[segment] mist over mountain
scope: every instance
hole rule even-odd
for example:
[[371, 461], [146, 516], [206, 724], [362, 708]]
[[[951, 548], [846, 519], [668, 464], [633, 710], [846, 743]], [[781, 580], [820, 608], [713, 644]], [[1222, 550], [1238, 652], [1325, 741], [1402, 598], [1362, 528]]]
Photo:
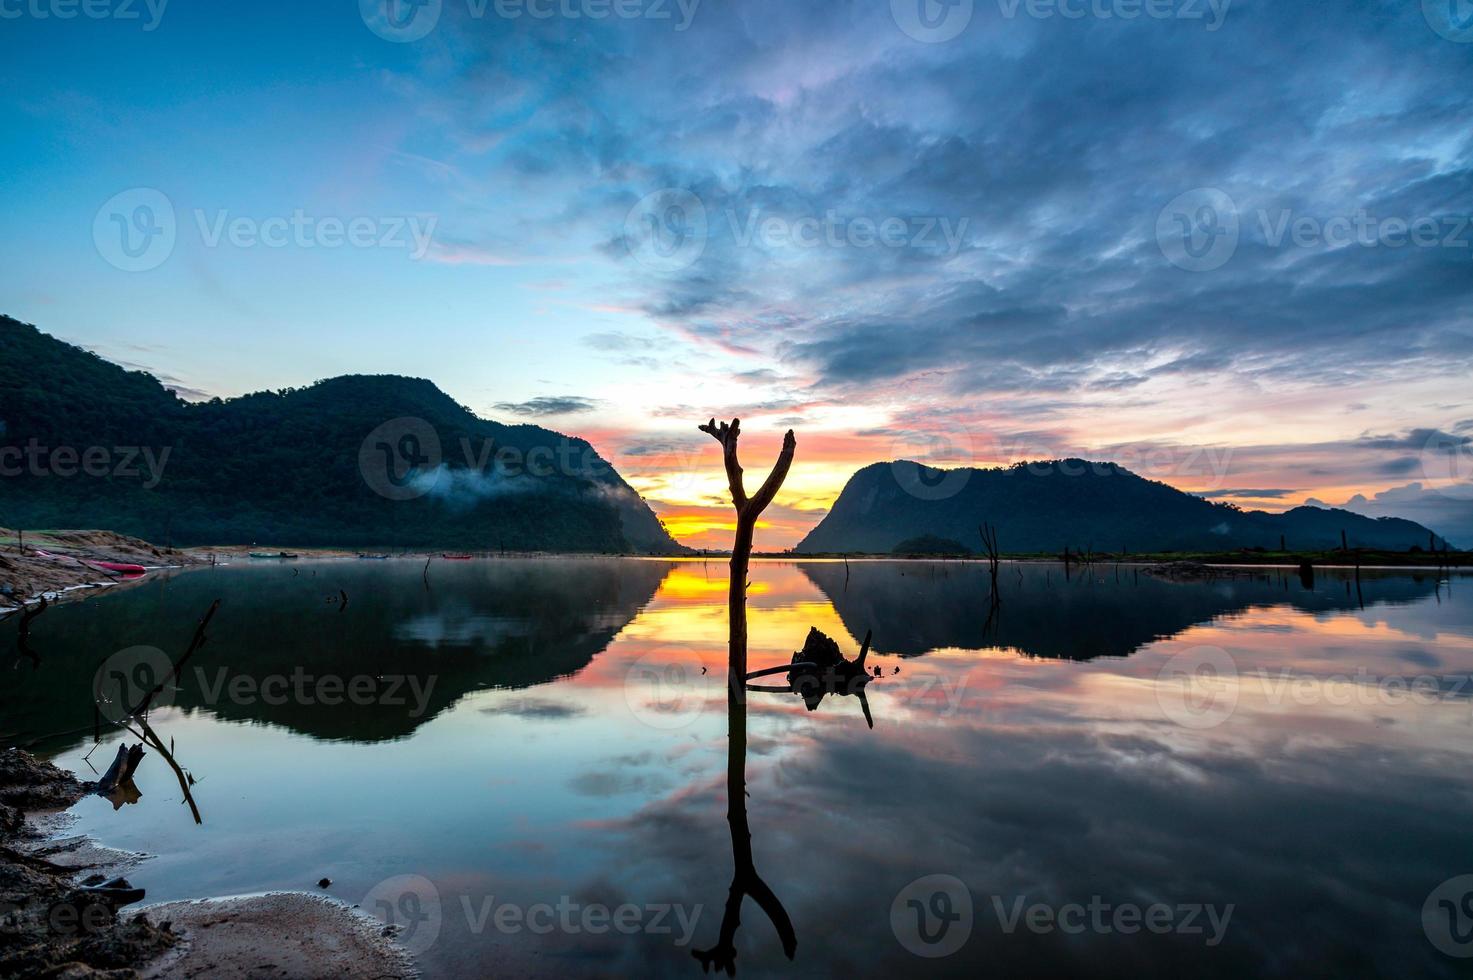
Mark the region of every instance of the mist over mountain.
[[935, 469], [907, 461], [871, 464], [851, 477], [830, 512], [795, 548], [799, 553], [891, 553], [899, 544], [920, 539], [954, 540], [978, 551], [980, 523], [996, 524], [1003, 552], [1060, 554], [1065, 548], [1103, 552], [1216, 551], [1261, 547], [1317, 550], [1340, 547], [1343, 529], [1351, 547], [1403, 550], [1445, 545], [1444, 539], [1416, 522], [1395, 518], [1372, 519], [1343, 510], [1299, 507], [1280, 514], [1242, 510], [1230, 504], [1212, 502], [1136, 475], [1114, 464], [1071, 459], [991, 469]]
[[192, 403], [184, 401], [146, 372], [130, 371], [9, 317], [0, 318], [0, 522], [12, 526], [105, 528], [175, 545], [253, 543], [363, 547], [386, 546], [668, 554], [683, 552], [646, 503], [586, 441], [534, 425], [507, 425], [479, 418], [426, 380], [391, 375], [337, 377], [305, 387]]

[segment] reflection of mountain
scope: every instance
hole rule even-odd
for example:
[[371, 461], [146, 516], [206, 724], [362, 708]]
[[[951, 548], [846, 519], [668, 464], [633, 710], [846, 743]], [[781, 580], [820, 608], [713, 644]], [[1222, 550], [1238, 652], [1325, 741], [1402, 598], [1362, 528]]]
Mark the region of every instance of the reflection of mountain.
[[[1004, 564], [1000, 577], [1001, 609], [988, 626], [989, 575], [984, 563], [855, 562], [850, 564], [808, 563], [799, 566], [832, 603], [850, 633], [856, 637], [873, 628], [876, 652], [914, 657], [941, 648], [1014, 648], [1033, 656], [1078, 660], [1128, 655], [1148, 643], [1251, 606], [1284, 605], [1311, 612], [1354, 609], [1359, 605], [1352, 582], [1345, 572], [1321, 573], [1314, 591], [1305, 590], [1292, 572], [1261, 569], [1199, 583], [1161, 581], [1127, 566], [1096, 565], [1086, 571], [1076, 566], [1067, 579], [1062, 564]], [[1405, 603], [1433, 595], [1438, 578], [1435, 574], [1366, 573], [1361, 586], [1365, 603]]]
[[[420, 561], [277, 564], [202, 570], [50, 612], [35, 622], [33, 644], [43, 658], [39, 669], [17, 669], [0, 720], [5, 741], [59, 749], [88, 737], [93, 723], [92, 678], [99, 664], [119, 648], [149, 644], [178, 657], [197, 620], [215, 596], [225, 597], [204, 648], [188, 663], [174, 705], [228, 719], [277, 725], [319, 738], [367, 742], [406, 736], [471, 691], [488, 688], [525, 688], [575, 673], [585, 667], [653, 597], [670, 566], [664, 562], [564, 559], [432, 563], [426, 590]], [[230, 697], [231, 684], [244, 675], [253, 688], [273, 676], [287, 679], [284, 699], [273, 688], [244, 699]], [[346, 703], [354, 677], [369, 696]], [[316, 686], [321, 677], [342, 678], [342, 690]], [[346, 611], [330, 600], [341, 589], [350, 595]], [[310, 704], [295, 694], [298, 675], [311, 695]], [[415, 691], [428, 692], [420, 712]], [[415, 683], [392, 680], [410, 674]]]

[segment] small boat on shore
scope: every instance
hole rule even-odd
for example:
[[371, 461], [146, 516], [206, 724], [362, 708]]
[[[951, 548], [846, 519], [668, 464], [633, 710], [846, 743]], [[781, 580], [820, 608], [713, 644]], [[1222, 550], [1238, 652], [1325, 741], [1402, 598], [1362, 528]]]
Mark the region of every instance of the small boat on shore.
[[250, 552], [249, 557], [255, 559], [294, 559], [301, 556], [296, 553], [290, 553], [282, 551], [273, 553], [259, 552]]
[[385, 554], [365, 554], [361, 553], [356, 556], [360, 560], [386, 560], [390, 557]]
[[73, 561], [87, 567], [113, 572], [127, 576], [138, 576], [146, 573], [147, 568], [141, 564], [98, 560], [72, 555], [60, 555], [37, 549], [36, 553], [38, 557], [61, 561]]
[[126, 575], [142, 575], [147, 571], [146, 567], [139, 564], [122, 562], [100, 561], [89, 561], [85, 563], [92, 566]]
[[452, 554], [442, 553], [442, 559], [456, 561], [468, 561], [474, 557], [470, 554]]

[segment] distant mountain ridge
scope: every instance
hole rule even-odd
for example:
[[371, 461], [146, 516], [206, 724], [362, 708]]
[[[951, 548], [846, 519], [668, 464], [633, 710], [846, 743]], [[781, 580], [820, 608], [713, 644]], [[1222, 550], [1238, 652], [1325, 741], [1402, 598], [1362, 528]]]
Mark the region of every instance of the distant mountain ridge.
[[304, 387], [189, 404], [144, 371], [130, 371], [9, 317], [0, 318], [0, 523], [25, 527], [96, 527], [176, 545], [254, 543], [363, 547], [382, 546], [668, 554], [684, 553], [645, 502], [586, 441], [532, 425], [507, 425], [479, 418], [426, 380], [390, 375], [336, 377]]
[[1282, 539], [1291, 550], [1321, 550], [1340, 547], [1343, 530], [1351, 547], [1403, 550], [1444, 546], [1445, 540], [1416, 522], [1394, 518], [1373, 519], [1342, 510], [1299, 507], [1281, 514], [1242, 510], [1230, 504], [1212, 502], [1137, 475], [1115, 464], [1068, 459], [998, 468], [940, 470], [909, 461], [871, 464], [851, 477], [827, 516], [794, 548], [799, 553], [889, 553], [904, 541], [926, 538], [952, 539], [979, 550], [978, 526], [985, 521], [997, 526], [1003, 552], [1060, 554], [1065, 548], [1106, 552], [1222, 551], [1258, 547], [1277, 550]]

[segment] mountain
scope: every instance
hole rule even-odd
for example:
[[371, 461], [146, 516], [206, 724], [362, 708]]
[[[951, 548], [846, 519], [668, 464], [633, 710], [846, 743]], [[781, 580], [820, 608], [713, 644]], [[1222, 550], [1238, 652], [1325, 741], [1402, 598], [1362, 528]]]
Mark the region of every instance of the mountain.
[[397, 376], [344, 376], [304, 387], [194, 403], [184, 402], [147, 373], [129, 370], [0, 315], [0, 513], [9, 526], [105, 528], [175, 545], [251, 543], [361, 547], [408, 547], [674, 554], [686, 551], [670, 537], [646, 503], [586, 441], [532, 425], [506, 425], [479, 418], [426, 380]]
[[1281, 514], [1241, 510], [1229, 504], [1214, 503], [1136, 475], [1114, 464], [1073, 459], [989, 469], [936, 470], [908, 461], [873, 464], [854, 474], [829, 513], [796, 547], [797, 553], [888, 553], [907, 540], [929, 537], [961, 541], [978, 551], [978, 526], [985, 521], [997, 526], [1002, 549], [1009, 553], [1061, 553], [1065, 548], [1103, 552], [1219, 551], [1259, 547], [1278, 550], [1281, 536], [1291, 550], [1322, 550], [1340, 547], [1342, 529], [1353, 547], [1400, 550], [1446, 543], [1418, 523], [1394, 518], [1371, 519], [1343, 510], [1300, 507]]

